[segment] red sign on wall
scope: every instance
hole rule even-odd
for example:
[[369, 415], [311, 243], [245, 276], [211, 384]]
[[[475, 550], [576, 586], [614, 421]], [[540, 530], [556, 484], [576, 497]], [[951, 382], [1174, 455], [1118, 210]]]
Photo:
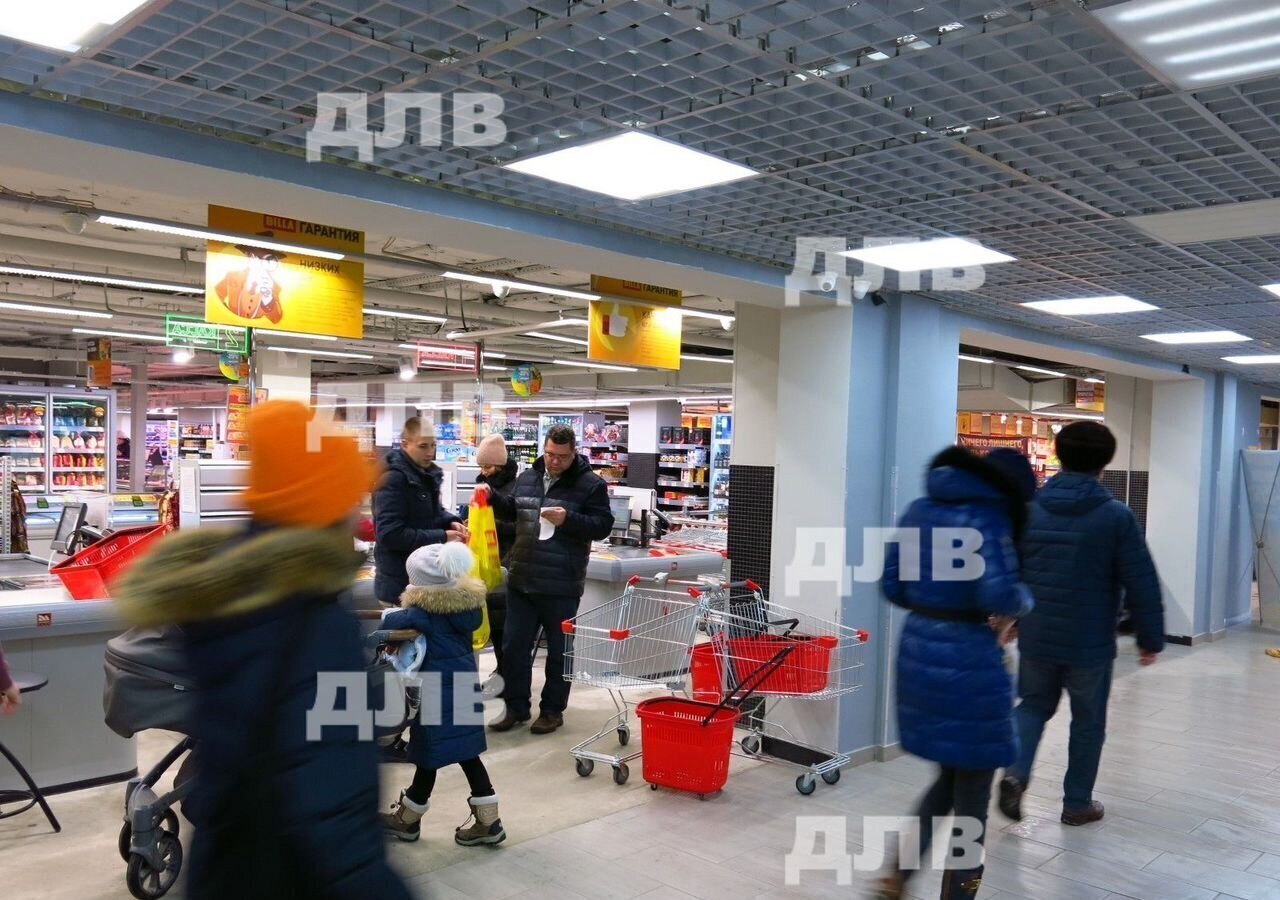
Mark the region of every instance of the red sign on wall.
[[480, 371], [480, 357], [479, 346], [475, 344], [461, 344], [420, 340], [417, 343], [416, 368], [466, 373], [478, 375]]

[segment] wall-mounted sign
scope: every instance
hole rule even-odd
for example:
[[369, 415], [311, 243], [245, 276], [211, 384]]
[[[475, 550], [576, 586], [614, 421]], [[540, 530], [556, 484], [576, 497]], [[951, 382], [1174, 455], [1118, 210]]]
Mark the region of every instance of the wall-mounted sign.
[[480, 370], [480, 354], [478, 344], [460, 344], [419, 340], [417, 344], [416, 357], [416, 368], [421, 369], [440, 370], [473, 374], [478, 374]]
[[89, 387], [108, 388], [112, 386], [112, 375], [111, 340], [107, 338], [96, 338], [91, 341], [87, 356], [88, 372], [88, 383]]
[[166, 341], [169, 346], [225, 352], [247, 355], [248, 349], [248, 329], [243, 327], [213, 324], [194, 317], [178, 315], [166, 315]]
[[363, 254], [366, 240], [362, 231], [255, 212], [210, 205], [207, 224], [211, 230], [257, 236], [283, 244], [325, 250], [330, 256], [315, 256], [283, 249], [266, 249], [232, 241], [209, 240], [206, 259], [206, 320], [211, 323], [351, 338], [363, 338], [363, 263], [341, 258], [345, 254]]
[[1088, 382], [1081, 380], [1077, 380], [1076, 385], [1075, 407], [1079, 409], [1100, 412], [1105, 412], [1105, 384]]
[[228, 388], [226, 440], [235, 458], [239, 458], [241, 452], [247, 444], [247, 419], [250, 409], [251, 392], [247, 385], [237, 385]]
[[640, 282], [595, 275], [591, 275], [591, 292], [628, 298], [656, 304], [678, 306], [682, 304], [683, 294], [680, 290]]
[[957, 445], [984, 453], [999, 448], [1014, 449], [1024, 454], [1028, 454], [1030, 442], [1029, 438], [972, 435], [962, 434], [957, 437]]
[[676, 370], [680, 368], [682, 316], [678, 308], [647, 307], [593, 300], [590, 304], [588, 359], [600, 362]]

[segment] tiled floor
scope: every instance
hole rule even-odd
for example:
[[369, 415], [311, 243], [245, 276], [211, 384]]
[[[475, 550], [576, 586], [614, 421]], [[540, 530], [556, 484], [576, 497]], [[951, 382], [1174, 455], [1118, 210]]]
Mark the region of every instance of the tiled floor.
[[[1280, 900], [1280, 662], [1261, 652], [1280, 637], [1242, 628], [1223, 641], [1195, 648], [1171, 647], [1154, 668], [1137, 670], [1131, 648], [1122, 652], [1113, 693], [1110, 730], [1097, 797], [1107, 805], [1106, 820], [1074, 830], [1057, 823], [1066, 746], [1065, 715], [1050, 723], [1022, 822], [1013, 824], [992, 812], [983, 900]], [[555, 745], [520, 736], [493, 742], [494, 781], [512, 798], [503, 808], [511, 839], [499, 849], [457, 849], [447, 839], [452, 819], [431, 829], [423, 843], [392, 847], [392, 859], [421, 896], [441, 900], [721, 900], [859, 897], [870, 876], [855, 871], [852, 886], [839, 884], [833, 872], [805, 872], [799, 884], [787, 885], [785, 857], [794, 845], [798, 816], [844, 819], [849, 852], [858, 854], [865, 835], [863, 816], [896, 816], [907, 811], [930, 778], [929, 766], [911, 757], [847, 770], [839, 782], [805, 798], [795, 792], [791, 770], [774, 766], [739, 764], [724, 794], [707, 801], [639, 784], [639, 760], [631, 783], [619, 789], [605, 776], [579, 780], [563, 755], [572, 736], [557, 736]], [[122, 869], [107, 841], [94, 841], [92, 852], [11, 826], [0, 830], [0, 868], [4, 897], [123, 898]], [[61, 889], [56, 866], [71, 858], [85, 874], [74, 891]], [[75, 801], [102, 807], [104, 820], [118, 815], [118, 789]], [[922, 873], [910, 886], [912, 897], [930, 900], [938, 895], [939, 877]], [[584, 718], [594, 702], [585, 691], [574, 705]], [[443, 776], [437, 794], [456, 787]]]

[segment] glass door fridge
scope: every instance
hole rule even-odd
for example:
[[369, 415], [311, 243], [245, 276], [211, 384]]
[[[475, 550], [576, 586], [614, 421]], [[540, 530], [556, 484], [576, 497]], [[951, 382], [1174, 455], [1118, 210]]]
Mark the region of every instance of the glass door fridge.
[[48, 423], [47, 396], [42, 394], [25, 394], [0, 390], [0, 454], [12, 459], [12, 472], [23, 494], [45, 494], [48, 488], [46, 460], [48, 439]]
[[114, 454], [114, 440], [110, 440], [112, 427], [108, 400], [104, 397], [52, 394], [49, 430], [50, 482], [49, 493], [86, 492], [108, 493], [111, 486], [109, 463]]

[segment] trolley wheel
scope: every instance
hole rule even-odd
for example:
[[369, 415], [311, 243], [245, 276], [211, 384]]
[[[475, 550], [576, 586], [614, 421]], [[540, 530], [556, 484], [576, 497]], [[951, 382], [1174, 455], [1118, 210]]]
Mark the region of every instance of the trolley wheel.
[[126, 881], [130, 893], [139, 900], [156, 900], [166, 894], [177, 881], [183, 861], [183, 853], [180, 841], [172, 834], [164, 833], [157, 843], [162, 865], [160, 869], [153, 869], [142, 854], [132, 854], [129, 860]]
[[621, 763], [613, 768], [613, 779], [616, 785], [621, 785], [625, 784], [629, 776], [629, 769], [625, 763]]
[[806, 796], [813, 794], [816, 789], [816, 780], [812, 774], [807, 774], [797, 777], [796, 782], [796, 788], [799, 793]]
[[578, 775], [582, 777], [587, 777], [591, 775], [594, 769], [594, 761], [589, 759], [582, 759], [580, 758], [576, 760], [575, 767]]
[[623, 724], [618, 726], [617, 731], [618, 740], [620, 745], [625, 746], [629, 744], [630, 736], [629, 726]]
[[760, 751], [762, 744], [761, 737], [756, 734], [752, 734], [745, 737], [741, 740], [741, 746], [744, 752], [751, 756], [757, 755]]
[[655, 783], [651, 783], [650, 782], [649, 787], [651, 791], [657, 791], [659, 786]]
[[830, 771], [821, 773], [821, 777], [824, 782], [829, 785], [835, 785], [840, 780], [841, 774], [840, 769], [835, 769]]

